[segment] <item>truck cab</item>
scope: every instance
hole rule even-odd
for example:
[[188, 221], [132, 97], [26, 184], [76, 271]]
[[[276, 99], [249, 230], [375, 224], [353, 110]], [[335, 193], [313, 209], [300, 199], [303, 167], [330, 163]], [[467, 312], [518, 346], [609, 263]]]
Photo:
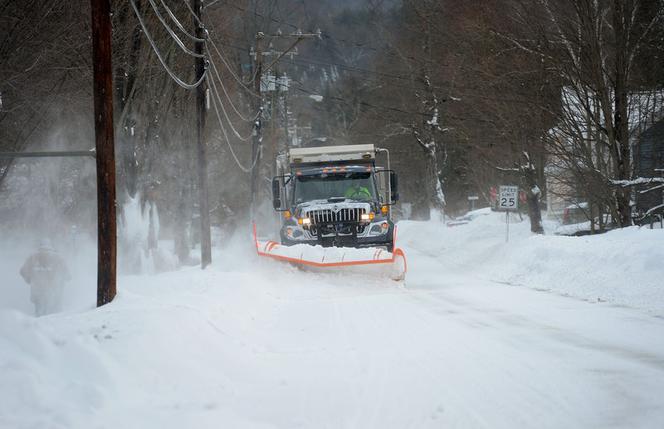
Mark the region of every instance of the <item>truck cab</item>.
[[341, 247], [384, 247], [391, 251], [393, 246], [394, 224], [391, 218], [391, 207], [398, 199], [396, 172], [389, 169], [389, 152], [369, 144], [307, 148], [294, 148], [277, 158], [277, 170], [280, 174], [272, 179], [273, 207], [282, 215], [280, 234], [281, 243], [285, 245], [304, 244]]

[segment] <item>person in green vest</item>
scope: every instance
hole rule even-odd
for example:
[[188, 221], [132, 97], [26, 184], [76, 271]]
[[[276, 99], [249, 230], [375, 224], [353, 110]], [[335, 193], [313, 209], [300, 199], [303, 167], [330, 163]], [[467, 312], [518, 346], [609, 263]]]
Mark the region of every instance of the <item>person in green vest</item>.
[[367, 187], [361, 186], [358, 182], [349, 187], [346, 191], [344, 196], [348, 199], [363, 200], [370, 200], [372, 197], [371, 193]]

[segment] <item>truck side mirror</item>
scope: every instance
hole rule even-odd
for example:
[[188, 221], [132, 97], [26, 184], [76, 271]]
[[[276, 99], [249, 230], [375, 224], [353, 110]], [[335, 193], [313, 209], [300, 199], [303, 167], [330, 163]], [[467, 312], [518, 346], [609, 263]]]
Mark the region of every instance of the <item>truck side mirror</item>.
[[394, 171], [390, 171], [390, 187], [391, 193], [390, 197], [391, 201], [392, 204], [396, 203], [399, 199], [398, 186], [398, 177], [397, 175]]
[[280, 184], [279, 179], [278, 177], [274, 177], [272, 181], [273, 208], [276, 210], [280, 210], [281, 208], [281, 191], [280, 193], [281, 188]]

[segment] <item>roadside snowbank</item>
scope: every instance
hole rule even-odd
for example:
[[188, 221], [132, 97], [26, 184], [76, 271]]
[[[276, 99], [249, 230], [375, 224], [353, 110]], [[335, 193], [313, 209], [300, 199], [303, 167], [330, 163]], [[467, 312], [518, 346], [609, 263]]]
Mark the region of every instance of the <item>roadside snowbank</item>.
[[[251, 416], [256, 403], [250, 400], [238, 405], [231, 401], [234, 397], [253, 392], [265, 394], [267, 384], [281, 390], [279, 370], [266, 375], [255, 348], [243, 339], [242, 333], [249, 329], [264, 299], [252, 294], [233, 294], [233, 287], [246, 288], [252, 279], [267, 283], [263, 277], [197, 269], [193, 268], [161, 275], [121, 277], [119, 294], [112, 304], [93, 311], [64, 313], [35, 318], [14, 310], [0, 310], [0, 428], [83, 428], [87, 427], [174, 428], [190, 427], [201, 428], [221, 427], [256, 428], [269, 427], [256, 418], [253, 422], [235, 413], [239, 408], [244, 416]], [[247, 373], [247, 368], [253, 368], [254, 374]]]
[[558, 225], [545, 222], [546, 235], [530, 234], [528, 218], [521, 220], [515, 214], [511, 217], [509, 242], [505, 242], [505, 214], [483, 209], [474, 212], [473, 220], [466, 224], [449, 227], [441, 223], [401, 222], [399, 233], [408, 255], [422, 252], [434, 258], [451, 272], [457, 273], [464, 272], [472, 273], [483, 279], [539, 289], [596, 302], [603, 302], [641, 309], [664, 316], [664, 230], [633, 227], [592, 236], [574, 237], [550, 235]]

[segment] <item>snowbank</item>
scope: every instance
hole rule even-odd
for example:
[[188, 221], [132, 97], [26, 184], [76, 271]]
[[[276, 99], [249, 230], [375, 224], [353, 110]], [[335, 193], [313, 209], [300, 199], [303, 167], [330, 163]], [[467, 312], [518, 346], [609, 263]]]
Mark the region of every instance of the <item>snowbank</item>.
[[[231, 309], [215, 288], [220, 281], [245, 285], [248, 278], [231, 274], [203, 273], [198, 269], [190, 269], [162, 276], [130, 276], [121, 278], [119, 294], [112, 304], [93, 311], [64, 313], [35, 318], [14, 310], [0, 310], [0, 428], [48, 428], [61, 429], [94, 427], [177, 428], [187, 427], [206, 428], [220, 427], [255, 428], [267, 427], [258, 420], [253, 422], [236, 415], [235, 409], [245, 409], [244, 416], [251, 415], [250, 409], [258, 404], [250, 403], [240, 406], [229, 401], [247, 381], [246, 389], [260, 391], [263, 374], [246, 374], [245, 365], [260, 367], [250, 358], [256, 354], [240, 335], [247, 320], [256, 315], [250, 308], [251, 302], [233, 301], [243, 309]], [[260, 298], [252, 303], [260, 307]], [[217, 323], [209, 317], [214, 313]]]
[[[401, 222], [399, 234], [410, 258], [422, 252], [445, 266], [452, 273], [472, 273], [482, 279], [539, 289], [587, 300], [637, 308], [664, 316], [664, 230], [633, 227], [592, 236], [574, 237], [551, 235], [558, 225], [553, 223], [545, 223], [546, 235], [530, 234], [528, 218], [520, 220], [517, 215], [510, 215], [510, 242], [506, 242], [505, 214], [483, 209], [475, 211], [469, 223], [449, 227], [441, 223]], [[418, 268], [413, 266], [411, 273]]]

